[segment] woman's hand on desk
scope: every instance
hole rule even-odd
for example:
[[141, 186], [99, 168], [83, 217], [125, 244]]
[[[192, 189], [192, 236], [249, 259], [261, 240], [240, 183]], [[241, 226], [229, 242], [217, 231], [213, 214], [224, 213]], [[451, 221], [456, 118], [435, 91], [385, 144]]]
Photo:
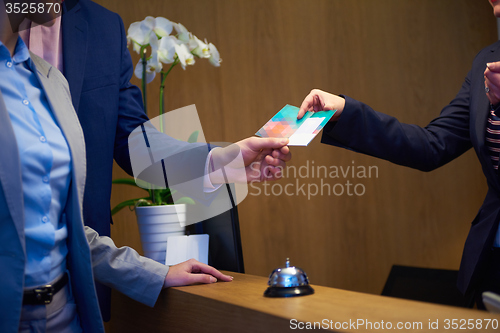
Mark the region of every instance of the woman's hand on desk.
[[233, 277], [223, 274], [216, 269], [208, 265], [201, 263], [194, 259], [189, 260], [170, 267], [164, 282], [163, 288], [178, 286], [182, 286], [200, 283], [205, 284], [214, 283], [219, 280], [229, 282], [233, 280]]

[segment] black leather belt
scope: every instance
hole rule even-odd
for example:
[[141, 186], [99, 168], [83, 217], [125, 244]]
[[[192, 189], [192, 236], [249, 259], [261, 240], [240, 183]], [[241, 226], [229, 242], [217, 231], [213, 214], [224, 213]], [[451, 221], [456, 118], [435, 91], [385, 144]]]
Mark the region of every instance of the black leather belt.
[[53, 284], [46, 285], [42, 286], [29, 290], [25, 290], [23, 296], [23, 305], [43, 305], [50, 304], [54, 295], [59, 291], [66, 285], [68, 281], [68, 276], [66, 272], [60, 279]]

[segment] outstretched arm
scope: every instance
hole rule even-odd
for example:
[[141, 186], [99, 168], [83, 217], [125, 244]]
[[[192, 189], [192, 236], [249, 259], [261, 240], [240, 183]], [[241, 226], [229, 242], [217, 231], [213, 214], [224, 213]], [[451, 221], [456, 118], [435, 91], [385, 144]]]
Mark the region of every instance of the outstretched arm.
[[287, 145], [289, 140], [285, 138], [268, 138], [250, 137], [227, 147], [213, 150], [211, 165], [210, 180], [213, 184], [230, 183], [243, 183], [255, 181], [278, 180], [282, 175], [282, 170], [287, 162], [291, 159], [291, 153]]

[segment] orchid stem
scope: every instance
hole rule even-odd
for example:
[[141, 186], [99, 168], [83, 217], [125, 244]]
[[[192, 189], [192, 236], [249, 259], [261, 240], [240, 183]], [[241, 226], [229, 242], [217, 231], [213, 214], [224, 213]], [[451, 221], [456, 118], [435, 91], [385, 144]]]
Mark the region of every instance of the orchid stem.
[[160, 105], [159, 103], [160, 108], [159, 112], [160, 118], [160, 132], [164, 133], [163, 126], [163, 117], [160, 117], [165, 113], [164, 96], [165, 80], [168, 75], [173, 68], [179, 61], [178, 57], [176, 56], [174, 61], [170, 67], [167, 72], [161, 71], [161, 75], [160, 80], [161, 81], [160, 86], [160, 97], [159, 95], [160, 101]]
[[143, 70], [142, 73], [142, 85], [143, 103], [144, 111], [146, 115], [148, 115], [147, 108], [146, 86], [146, 63], [147, 65], [146, 56], [146, 49], [144, 45], [142, 48], [141, 46], [141, 57]]
[[159, 116], [160, 123], [159, 121], [160, 131], [160, 132], [164, 133], [163, 124], [163, 118], [162, 116], [164, 112], [164, 80], [166, 76], [166, 75], [162, 70], [161, 74], [160, 78], [161, 78], [160, 90], [160, 94], [159, 99], [160, 97], [160, 101], [159, 108], [160, 106], [159, 114], [160, 118]]
[[164, 82], [166, 78], [175, 65], [179, 63], [179, 59], [177, 55], [176, 55], [174, 59], [174, 61], [170, 67], [167, 72], [163, 72], [163, 71], [161, 72], [166, 74], [165, 75], [162, 80], [161, 85], [164, 86]]

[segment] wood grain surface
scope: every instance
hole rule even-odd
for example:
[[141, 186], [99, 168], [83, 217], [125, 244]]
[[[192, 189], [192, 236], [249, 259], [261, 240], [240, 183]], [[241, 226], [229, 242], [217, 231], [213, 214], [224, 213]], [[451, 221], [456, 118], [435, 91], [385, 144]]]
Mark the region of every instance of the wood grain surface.
[[[196, 105], [207, 140], [234, 142], [252, 135], [286, 104], [299, 105], [312, 88], [316, 88], [353, 97], [404, 122], [425, 126], [457, 93], [476, 53], [497, 40], [496, 21], [487, 0], [423, 0], [417, 1], [383, 0], [371, 1], [357, 0], [97, 0], [101, 4], [122, 16], [125, 27], [148, 16], [163, 16], [175, 22], [180, 22], [201, 39], [206, 39], [217, 46], [223, 61], [219, 69], [202, 60], [184, 70], [176, 67], [166, 80], [166, 109], [171, 110], [191, 104]], [[382, 160], [322, 144], [318, 136], [308, 147], [293, 147], [288, 177], [276, 183], [249, 186], [249, 195], [239, 206], [241, 232], [246, 272], [264, 277], [290, 257], [293, 263], [306, 271], [313, 284], [376, 294], [380, 293], [393, 264], [452, 269], [458, 269], [464, 242], [470, 225], [486, 193], [486, 184], [475, 154], [471, 151], [440, 169], [426, 173], [395, 165]], [[114, 217], [112, 236], [118, 245], [129, 245], [141, 251], [134, 212], [122, 211]], [[153, 117], [158, 107], [158, 78], [149, 87], [149, 108]], [[112, 204], [138, 195], [128, 188], [114, 186]], [[124, 172], [115, 166], [115, 177], [124, 177]], [[329, 172], [317, 176], [318, 168]], [[371, 178], [365, 171], [372, 167]], [[138, 61], [137, 54], [133, 54], [134, 64]]]
[[263, 293], [267, 286], [267, 279], [263, 277], [234, 273], [233, 282], [170, 288], [162, 292], [154, 308], [150, 308], [127, 298], [119, 293], [114, 293], [112, 320], [108, 332], [198, 332], [287, 332], [314, 325], [318, 328], [339, 332], [375, 332], [397, 330], [408, 332], [431, 332], [430, 326], [439, 331], [453, 331], [452, 326], [466, 328], [468, 332], [491, 332], [498, 331], [500, 316], [482, 311], [398, 299], [313, 285], [315, 293], [311, 295], [287, 298], [264, 298]]

